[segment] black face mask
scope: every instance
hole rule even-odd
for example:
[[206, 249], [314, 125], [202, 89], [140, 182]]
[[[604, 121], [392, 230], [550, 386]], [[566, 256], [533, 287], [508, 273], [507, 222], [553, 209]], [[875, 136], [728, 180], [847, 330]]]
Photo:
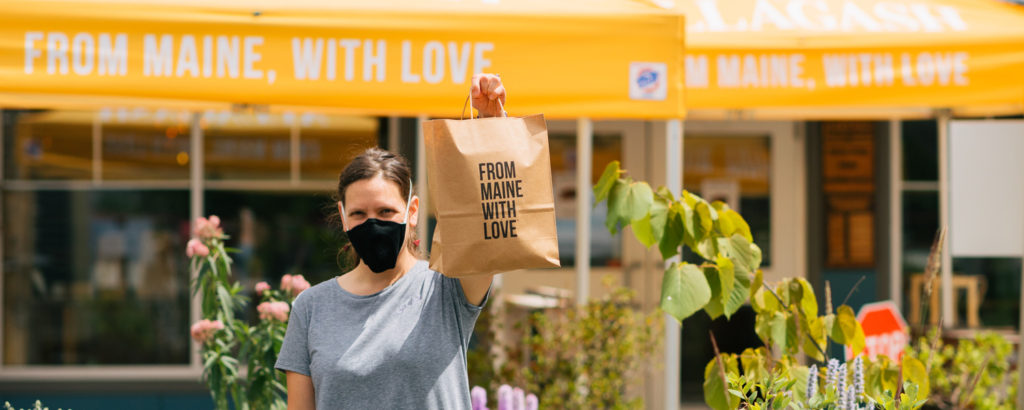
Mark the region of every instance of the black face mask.
[[[375, 273], [381, 273], [395, 267], [405, 239], [405, 234], [411, 202], [411, 189], [410, 189], [405, 217], [402, 223], [381, 220], [376, 218], [369, 218], [361, 224], [345, 232], [350, 242], [362, 261]], [[342, 215], [345, 215], [344, 207], [342, 203]]]
[[346, 232], [351, 243], [362, 261], [375, 273], [380, 273], [395, 267], [398, 256], [404, 244], [406, 224], [401, 224], [391, 221], [384, 221], [371, 217], [361, 224]]

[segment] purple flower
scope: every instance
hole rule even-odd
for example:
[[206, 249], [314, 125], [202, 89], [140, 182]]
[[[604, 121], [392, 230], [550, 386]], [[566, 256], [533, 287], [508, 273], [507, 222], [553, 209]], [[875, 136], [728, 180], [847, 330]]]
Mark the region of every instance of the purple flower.
[[816, 365], [812, 365], [809, 369], [807, 384], [806, 394], [806, 398], [808, 402], [814, 397], [817, 392], [818, 382], [818, 370]]
[[853, 366], [854, 370], [853, 381], [854, 385], [855, 399], [859, 401], [863, 399], [865, 391], [864, 380], [864, 365], [862, 356], [857, 356], [854, 360]]
[[502, 384], [498, 389], [497, 394], [497, 402], [498, 410], [513, 410], [513, 391], [512, 387], [506, 384]]
[[488, 410], [486, 406], [487, 404], [487, 393], [485, 389], [479, 386], [474, 386], [471, 391], [472, 410]]
[[531, 393], [532, 394], [527, 395], [525, 399], [525, 410], [538, 410], [539, 406], [539, 402], [537, 396]]
[[839, 360], [832, 358], [834, 359], [829, 359], [826, 372], [826, 388], [835, 389], [838, 381]]
[[523, 389], [517, 387], [513, 389], [512, 410], [525, 410], [525, 393]]

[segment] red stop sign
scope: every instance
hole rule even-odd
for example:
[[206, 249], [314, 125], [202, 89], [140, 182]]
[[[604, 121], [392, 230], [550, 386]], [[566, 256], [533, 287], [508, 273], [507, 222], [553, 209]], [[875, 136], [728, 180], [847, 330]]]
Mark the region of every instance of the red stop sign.
[[[857, 316], [865, 335], [865, 356], [870, 358], [876, 355], [885, 355], [898, 363], [909, 340], [909, 327], [894, 303], [890, 301], [883, 301], [863, 305]], [[848, 360], [852, 358], [852, 353], [847, 347], [846, 352]]]

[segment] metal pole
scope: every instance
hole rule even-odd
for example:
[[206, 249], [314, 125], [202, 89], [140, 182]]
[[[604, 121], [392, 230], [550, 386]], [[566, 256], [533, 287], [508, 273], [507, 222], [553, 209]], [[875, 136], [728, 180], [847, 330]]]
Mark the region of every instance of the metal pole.
[[576, 177], [576, 223], [575, 230], [576, 236], [575, 249], [576, 295], [577, 306], [584, 306], [589, 299], [590, 283], [590, 225], [592, 201], [591, 190], [591, 181], [593, 146], [593, 122], [588, 118], [578, 118], [577, 123]]
[[388, 126], [387, 149], [392, 152], [396, 153], [400, 152], [399, 146], [399, 117], [393, 116], [388, 118]]
[[[938, 126], [939, 168], [939, 195], [940, 227], [950, 227], [950, 187], [949, 164], [949, 122], [951, 114], [947, 111], [942, 111], [937, 118]], [[952, 232], [947, 230], [945, 236], [943, 247], [941, 269], [941, 307], [943, 328], [952, 328], [955, 319], [953, 307], [952, 270], [951, 236]], [[937, 308], [932, 305], [932, 309]]]
[[[680, 403], [679, 389], [680, 385], [681, 347], [681, 327], [679, 322], [669, 314], [665, 314], [663, 319], [665, 332], [665, 410], [678, 410]], [[679, 120], [667, 120], [666, 125], [666, 150], [665, 155], [666, 171], [666, 186], [676, 197], [682, 193], [683, 164], [683, 122]], [[680, 262], [680, 256], [677, 255], [665, 261], [665, 269], [671, 264]]]
[[890, 242], [890, 298], [902, 311], [902, 283], [903, 279], [902, 264], [902, 193], [903, 183], [902, 160], [902, 134], [901, 121], [897, 119], [889, 120], [890, 172], [890, 230], [889, 234]]
[[[204, 169], [203, 165], [203, 132], [201, 126], [202, 114], [198, 112], [193, 112], [191, 120], [190, 147], [190, 225], [204, 213], [203, 192]], [[200, 320], [201, 296], [197, 295], [192, 298], [191, 303], [190, 315], [192, 323]], [[201, 364], [197, 344], [189, 343], [191, 354], [190, 366], [197, 369]], [[189, 272], [193, 282], [197, 279], [197, 272]]]
[[432, 239], [427, 237], [430, 211], [429, 204], [429, 198], [427, 186], [425, 143], [423, 129], [423, 123], [427, 120], [427, 116], [418, 116], [416, 123], [416, 186], [418, 187], [419, 205], [419, 219], [417, 227], [417, 235], [428, 250]]
[[[1024, 409], [1024, 249], [1021, 249], [1022, 279], [1020, 296], [1018, 300], [1020, 313], [1019, 334], [1017, 349], [1018, 369], [1019, 373], [1018, 378], [1018, 386], [1017, 409]], [[1024, 235], [1024, 226], [1022, 226], [1022, 235]], [[1024, 180], [1020, 181], [1024, 185]], [[1024, 186], [1020, 188], [1024, 191]]]

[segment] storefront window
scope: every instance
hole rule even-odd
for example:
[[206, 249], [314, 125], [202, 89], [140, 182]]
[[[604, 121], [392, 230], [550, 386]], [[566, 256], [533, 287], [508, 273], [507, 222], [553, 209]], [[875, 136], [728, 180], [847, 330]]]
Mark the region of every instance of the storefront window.
[[938, 181], [938, 147], [937, 143], [938, 129], [937, 122], [933, 120], [916, 120], [914, 121], [903, 121], [901, 125], [903, 145], [903, 178], [907, 181]]
[[361, 117], [316, 116], [305, 120], [301, 129], [301, 139], [300, 148], [301, 156], [300, 169], [302, 180], [323, 180], [336, 181], [343, 167], [353, 158], [367, 148], [377, 145], [379, 121], [375, 118]]
[[329, 197], [332, 184], [325, 184], [325, 192], [261, 192], [208, 190], [205, 194], [207, 213], [220, 216], [226, 234], [231, 236], [227, 243], [229, 247], [239, 249], [238, 253], [232, 254], [234, 274], [248, 293], [258, 281], [268, 281], [276, 286], [283, 274], [303, 274], [312, 285], [332, 278], [355, 267], [345, 255], [338, 253], [345, 243], [341, 228], [334, 220], [334, 214], [338, 212], [334, 201]]
[[190, 173], [191, 133], [191, 114], [185, 111], [153, 110], [104, 109], [99, 111], [100, 125], [98, 129], [101, 135], [102, 179], [107, 180], [188, 180]]
[[189, 308], [188, 267], [182, 252], [189, 237], [188, 191], [88, 191], [40, 190], [4, 192], [4, 304], [3, 308], [4, 342], [3, 362], [7, 365], [185, 364], [189, 362]]
[[[261, 114], [242, 114], [224, 111], [204, 113], [201, 122], [204, 133], [204, 161], [205, 179], [212, 180], [288, 180], [291, 174], [291, 123], [281, 115]], [[294, 115], [288, 118], [294, 121]]]
[[10, 114], [4, 121], [10, 123], [4, 135], [5, 150], [5, 178], [24, 180], [56, 180], [91, 179], [93, 175], [93, 123], [99, 120], [97, 113], [92, 111], [22, 111]]
[[762, 267], [771, 267], [771, 247], [770, 234], [771, 230], [770, 171], [771, 164], [770, 139], [766, 136], [756, 136], [716, 137], [687, 135], [685, 140], [684, 179], [684, 189], [697, 194], [709, 201], [722, 201], [741, 214], [749, 225], [754, 241], [762, 250]]
[[[114, 109], [93, 111], [3, 111], [3, 179], [19, 183], [0, 185], [3, 234], [2, 287], [2, 363], [12, 366], [55, 365], [190, 365], [191, 344], [189, 329], [192, 317], [188, 262], [183, 250], [191, 235], [191, 194], [188, 188], [192, 166], [192, 112], [145, 109]], [[284, 273], [302, 274], [314, 284], [351, 269], [352, 261], [337, 254], [345, 240], [329, 217], [335, 210], [330, 196], [341, 168], [352, 156], [377, 143], [377, 119], [326, 116], [318, 114], [255, 114], [212, 112], [203, 114], [200, 127], [204, 135], [204, 164], [208, 190], [202, 192], [203, 215], [220, 215], [231, 246], [239, 249], [233, 270], [249, 293], [259, 279], [277, 283]], [[297, 141], [301, 150], [298, 158], [290, 151]], [[295, 182], [296, 190], [279, 191]]]
[[[575, 134], [549, 133], [549, 139], [557, 231], [561, 267], [575, 266], [576, 220], [576, 138]], [[620, 266], [622, 257], [621, 235], [611, 235], [605, 225], [607, 214], [607, 202], [602, 202], [592, 208], [590, 221], [591, 229], [590, 246], [591, 266]], [[590, 191], [593, 184], [597, 182], [608, 163], [622, 160], [622, 138], [620, 134], [607, 134], [595, 133], [593, 140], [593, 154], [590, 184], [582, 189]]]
[[[925, 293], [923, 275], [929, 253], [939, 227], [939, 199], [938, 184], [919, 184], [923, 182], [937, 181], [938, 171], [937, 149], [938, 144], [937, 125], [933, 120], [920, 121], [906, 121], [902, 122], [904, 163], [904, 183], [911, 183], [904, 186], [902, 216], [904, 307], [908, 322], [915, 328], [920, 329], [939, 324], [939, 320], [947, 324], [955, 323], [955, 327], [964, 328], [1015, 329], [1019, 323], [1020, 283], [1021, 261], [1017, 258], [978, 258], [954, 257], [952, 267], [956, 318], [940, 318], [938, 314], [942, 309], [941, 302], [935, 303]], [[941, 292], [937, 286], [933, 292]]]

